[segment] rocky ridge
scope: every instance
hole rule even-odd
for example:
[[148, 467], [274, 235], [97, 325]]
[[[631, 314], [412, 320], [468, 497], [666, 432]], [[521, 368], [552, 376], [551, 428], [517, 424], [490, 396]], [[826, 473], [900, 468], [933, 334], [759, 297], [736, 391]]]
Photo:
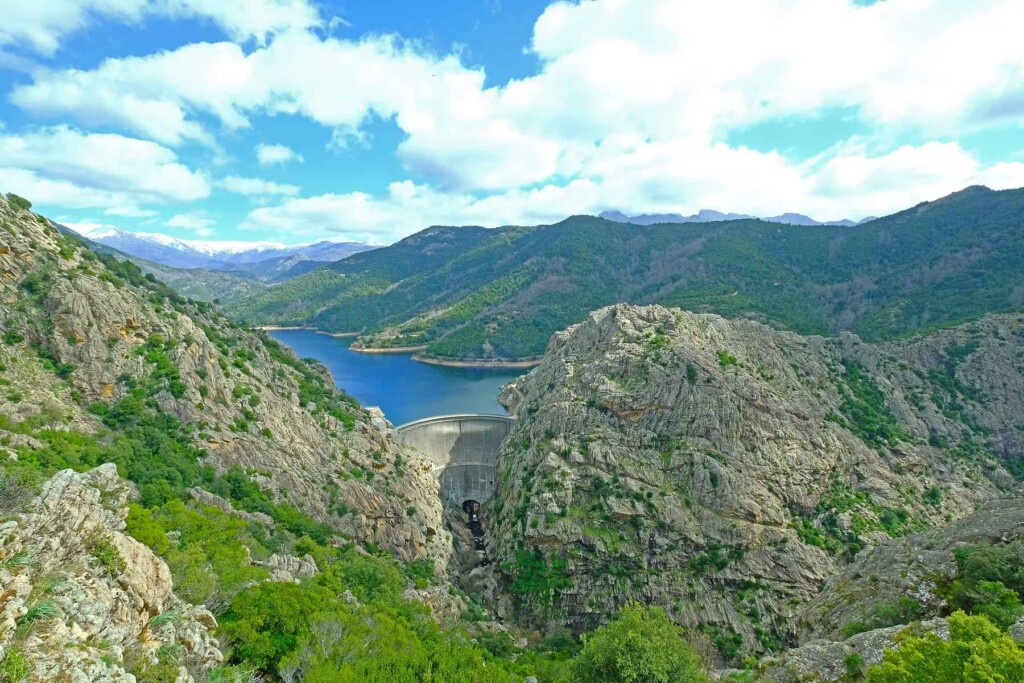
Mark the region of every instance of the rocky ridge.
[[[802, 608], [796, 620], [800, 646], [761, 661], [757, 679], [779, 683], [795, 683], [808, 680], [843, 681], [848, 678], [847, 659], [855, 653], [862, 668], [878, 663], [886, 651], [896, 645], [896, 636], [907, 630], [933, 632], [946, 639], [950, 632], [945, 617], [952, 611], [945, 592], [958, 575], [957, 549], [973, 546], [995, 546], [1024, 540], [1024, 497], [994, 499], [977, 511], [946, 526], [883, 542], [864, 551], [838, 575], [830, 579], [820, 594]], [[919, 606], [913, 619], [897, 619], [902, 623], [868, 630], [848, 637], [843, 636], [843, 626], [867, 621], [867, 615], [907, 597]], [[1024, 618], [1008, 629], [1017, 642], [1024, 642]]]
[[969, 515], [979, 505], [1017, 487], [1024, 399], [1024, 319], [1019, 315], [996, 316], [922, 338], [881, 345], [867, 345], [851, 334], [832, 339], [781, 332], [752, 321], [734, 321], [655, 306], [618, 305], [593, 312], [586, 321], [554, 336], [540, 366], [505, 389], [501, 400], [522, 420], [499, 454], [500, 496], [486, 507], [491, 570], [506, 591], [494, 600], [497, 609], [552, 631], [564, 623], [581, 632], [629, 601], [661, 604], [676, 621], [705, 632], [726, 660], [744, 651], [780, 650], [798, 641], [794, 618], [861, 548]]
[[[98, 402], [112, 405], [146, 382], [160, 410], [179, 419], [206, 451], [205, 462], [220, 471], [242, 467], [260, 487], [356, 540], [392, 550], [403, 559], [430, 558], [443, 567], [451, 550], [442, 522], [436, 482], [425, 459], [397, 444], [367, 413], [336, 393], [326, 368], [301, 362], [270, 339], [234, 326], [208, 306], [183, 299], [129, 265], [98, 256], [44, 218], [0, 199], [0, 306], [2, 310], [0, 360], [5, 391], [0, 392], [0, 411], [13, 425], [29, 420], [41, 427], [96, 432], [99, 422], [85, 407]], [[8, 443], [26, 438], [15, 433]], [[405, 514], [413, 506], [417, 515]]]
[[136, 672], [157, 665], [161, 648], [180, 648], [188, 665], [179, 669], [176, 683], [193, 683], [192, 672], [204, 672], [221, 663], [223, 656], [210, 632], [217, 626], [213, 615], [203, 607], [188, 604], [175, 597], [169, 567], [148, 548], [124, 533], [126, 505], [131, 493], [112, 464], [81, 474], [66, 469], [44, 483], [39, 495], [30, 501], [18, 501], [8, 480], [4, 481], [4, 512], [10, 514], [0, 526], [0, 640], [6, 672], [18, 666], [29, 680], [107, 683], [133, 683], [137, 678], [125, 670], [128, 661]]

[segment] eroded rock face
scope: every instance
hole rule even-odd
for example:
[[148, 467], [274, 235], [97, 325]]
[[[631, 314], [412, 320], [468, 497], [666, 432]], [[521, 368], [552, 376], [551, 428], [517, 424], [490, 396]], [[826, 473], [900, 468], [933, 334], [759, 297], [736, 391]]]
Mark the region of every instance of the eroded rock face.
[[848, 334], [838, 339], [798, 336], [749, 321], [732, 321], [665, 308], [618, 305], [596, 311], [584, 322], [555, 335], [540, 366], [505, 388], [501, 399], [521, 421], [499, 454], [500, 495], [486, 509], [490, 556], [512, 598], [504, 608], [550, 630], [567, 624], [578, 630], [595, 625], [629, 601], [661, 604], [677, 622], [704, 629], [723, 651], [778, 649], [797, 640], [792, 618], [861, 547], [967, 515], [979, 504], [1017, 485], [1003, 463], [1012, 463], [1024, 413], [1021, 316], [999, 316], [915, 342], [872, 346]]
[[[16, 211], [0, 196], [0, 307], [6, 312], [0, 330], [13, 336], [0, 349], [5, 376], [18, 392], [0, 391], [0, 412], [16, 422], [32, 417], [64, 428], [95, 432], [98, 421], [81, 407], [95, 401], [112, 404], [129, 394], [132, 386], [151, 382], [162, 358], [174, 369], [174, 381], [154, 396], [161, 409], [179, 419], [207, 451], [206, 462], [221, 471], [240, 466], [271, 495], [290, 502], [356, 540], [389, 549], [405, 560], [430, 558], [443, 567], [450, 554], [450, 538], [443, 528], [437, 482], [426, 459], [394, 442], [385, 421], [353, 406], [330, 409], [316, 404], [320, 385], [333, 395], [333, 382], [323, 366], [308, 366], [267, 338], [234, 326], [211, 308], [167, 296], [157, 285], [133, 284], [109, 270], [94, 254], [63, 237], [48, 221], [27, 211]], [[52, 357], [49, 368], [38, 350]], [[418, 514], [405, 514], [413, 506]]]
[[959, 548], [970, 545], [1000, 544], [1024, 539], [1024, 499], [1015, 497], [992, 501], [976, 512], [946, 526], [884, 542], [865, 550], [837, 576], [829, 580], [822, 592], [801, 610], [797, 622], [801, 640], [840, 640], [843, 627], [852, 622], [866, 622], [874, 607], [907, 596], [919, 603], [923, 618], [937, 617], [948, 612], [949, 607], [940, 590], [956, 577], [958, 566], [954, 553]]
[[[40, 495], [0, 528], [0, 642], [6, 652], [19, 651], [29, 663], [34, 680], [49, 681], [63, 675], [69, 681], [135, 681], [125, 670], [125, 659], [155, 661], [160, 646], [181, 646], [193, 671], [205, 671], [218, 665], [224, 659], [211, 632], [217, 624], [209, 610], [182, 602], [174, 596], [170, 572], [166, 564], [149, 549], [123, 533], [129, 491], [112, 465], [105, 465], [81, 475], [66, 469], [43, 484]], [[192, 675], [183, 668], [177, 681], [192, 683]]]

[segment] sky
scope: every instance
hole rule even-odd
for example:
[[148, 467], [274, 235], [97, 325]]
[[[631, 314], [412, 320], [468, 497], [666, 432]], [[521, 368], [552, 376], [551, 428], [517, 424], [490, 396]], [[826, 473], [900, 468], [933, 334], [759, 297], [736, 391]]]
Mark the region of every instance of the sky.
[[296, 243], [325, 239], [386, 244], [434, 224], [490, 226], [551, 223], [573, 214], [671, 212], [692, 213], [705, 208], [767, 216], [794, 210], [824, 220], [882, 215], [979, 183], [998, 189], [1024, 186], [1024, 3], [1016, 0], [588, 0], [578, 2], [525, 0], [358, 0], [35, 0], [5, 4], [0, 30], [0, 190], [27, 196], [41, 213], [87, 232], [109, 227], [188, 238]]

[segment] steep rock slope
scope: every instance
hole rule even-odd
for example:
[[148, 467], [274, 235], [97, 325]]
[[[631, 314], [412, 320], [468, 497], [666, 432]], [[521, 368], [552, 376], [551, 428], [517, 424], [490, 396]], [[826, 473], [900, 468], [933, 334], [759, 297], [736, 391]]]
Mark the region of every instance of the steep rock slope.
[[[0, 411], [9, 425], [30, 424], [32, 429], [75, 429], [90, 433], [104, 423], [126, 422], [133, 412], [155, 411], [180, 422], [180, 434], [203, 449], [202, 463], [223, 472], [235, 467], [281, 502], [290, 502], [313, 517], [358, 540], [394, 550], [402, 559], [430, 558], [443, 565], [451, 547], [443, 529], [437, 486], [427, 461], [401, 447], [352, 400], [336, 392], [325, 368], [300, 361], [273, 341], [233, 326], [208, 306], [183, 299], [132, 265], [91, 251], [71, 237], [61, 234], [48, 220], [0, 199], [0, 335], [0, 360], [4, 389], [0, 394]], [[185, 485], [179, 472], [161, 474], [171, 487]], [[143, 489], [143, 496], [161, 497], [160, 491]]]
[[[791, 683], [808, 680], [833, 681], [849, 680], [849, 660], [863, 667], [879, 663], [886, 649], [894, 648], [897, 636], [909, 629], [934, 632], [947, 639], [949, 628], [944, 617], [964, 605], [950, 604], [957, 583], [965, 580], [958, 553], [978, 549], [990, 560], [992, 550], [1024, 547], [1024, 498], [1018, 496], [991, 501], [977, 511], [946, 526], [884, 542], [863, 552], [837, 576], [831, 579], [821, 593], [801, 610], [797, 623], [801, 631], [801, 645], [773, 658], [767, 658], [758, 666], [757, 680]], [[1016, 640], [1024, 642], [1024, 618], [1007, 629]], [[1019, 565], [1006, 567], [1011, 575]]]
[[349, 258], [237, 302], [228, 311], [238, 318], [253, 323], [306, 324], [328, 331], [360, 332], [358, 343], [369, 347], [418, 346], [430, 357], [472, 359], [517, 359], [540, 356], [551, 334], [585, 318], [589, 311], [618, 302], [662, 304], [734, 317], [749, 317], [805, 334], [836, 334], [849, 330], [871, 340], [889, 339], [926, 328], [1024, 306], [1024, 271], [1019, 266], [1024, 250], [1024, 189], [997, 191], [975, 187], [854, 227], [804, 226], [799, 229], [754, 219], [638, 226], [578, 215], [553, 225], [493, 229], [432, 227], [391, 246]]
[[491, 564], [511, 596], [499, 607], [551, 630], [566, 623], [581, 631], [633, 600], [662, 604], [677, 621], [704, 630], [727, 659], [744, 650], [779, 649], [797, 638], [792, 618], [861, 547], [970, 514], [978, 504], [1018, 485], [1009, 470], [1021, 473], [1020, 429], [1024, 416], [1024, 322], [1019, 315], [998, 316], [917, 340], [874, 346], [846, 334], [834, 340], [779, 332], [753, 321], [735, 321], [660, 307], [613, 306], [592, 313], [586, 321], [554, 336], [540, 366], [505, 389], [501, 399], [522, 420], [499, 454], [500, 495], [485, 508]]
[[223, 661], [217, 642], [209, 633], [217, 624], [209, 610], [182, 602], [174, 596], [169, 568], [150, 549], [123, 533], [129, 491], [111, 464], [83, 474], [65, 470], [43, 484], [40, 494], [30, 502], [12, 499], [10, 481], [4, 480], [3, 510], [7, 518], [0, 526], [0, 642], [5, 653], [0, 657], [6, 674], [22, 673], [30, 681], [90, 681], [98, 683], [128, 683], [137, 679], [125, 669], [140, 673], [158, 666], [161, 649], [179, 648], [188, 664], [177, 671], [177, 683], [193, 683], [190, 671], [205, 672]]
[[844, 628], [849, 632], [864, 629], [871, 625], [872, 616], [881, 613], [880, 607], [897, 604], [901, 598], [910, 598], [917, 605], [912, 607], [913, 618], [942, 616], [951, 612], [949, 590], [961, 571], [955, 551], [972, 547], [988, 547], [1024, 541], [1024, 499], [1018, 497], [994, 501], [975, 513], [941, 528], [929, 530], [886, 542], [866, 550], [839, 575], [829, 580], [824, 590], [800, 612], [798, 623], [802, 639], [842, 639]]

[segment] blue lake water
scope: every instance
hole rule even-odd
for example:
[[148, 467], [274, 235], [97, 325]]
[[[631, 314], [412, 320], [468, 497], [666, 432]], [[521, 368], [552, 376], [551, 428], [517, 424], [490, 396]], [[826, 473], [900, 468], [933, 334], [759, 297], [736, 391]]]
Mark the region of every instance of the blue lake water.
[[379, 406], [394, 425], [429, 416], [469, 412], [502, 414], [506, 412], [497, 401], [497, 395], [502, 385], [526, 371], [522, 369], [485, 369], [440, 367], [417, 362], [406, 354], [363, 354], [348, 349], [352, 338], [337, 338], [307, 330], [274, 330], [269, 335], [290, 347], [300, 358], [313, 357], [328, 367], [335, 379], [337, 386], [356, 398], [365, 406]]

